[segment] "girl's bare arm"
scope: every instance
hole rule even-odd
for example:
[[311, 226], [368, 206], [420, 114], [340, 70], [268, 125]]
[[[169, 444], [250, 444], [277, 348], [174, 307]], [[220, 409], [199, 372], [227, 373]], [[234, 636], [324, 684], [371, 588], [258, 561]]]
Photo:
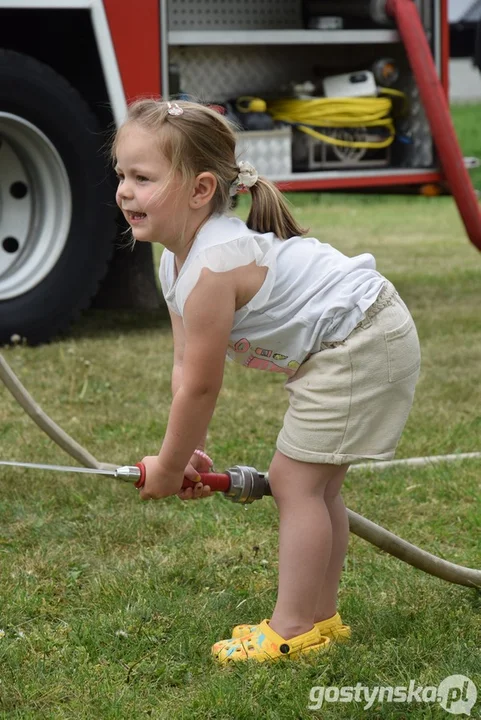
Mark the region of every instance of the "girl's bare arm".
[[[174, 348], [174, 352], [171, 385], [173, 399], [182, 383], [182, 378], [183, 360], [185, 344], [185, 337], [184, 326], [182, 317], [178, 315], [169, 309], [173, 334]], [[197, 445], [197, 449], [204, 449], [206, 440], [207, 428], [206, 433], [199, 441]]]
[[174, 351], [174, 364], [173, 383], [175, 391], [164, 441], [159, 456], [159, 462], [164, 473], [171, 475], [183, 472], [194, 450], [205, 438], [222, 383], [226, 350], [232, 327], [236, 303], [236, 286], [231, 273], [214, 273], [204, 268], [198, 282], [185, 304], [182, 336], [176, 317], [174, 331], [174, 343], [180, 340], [177, 356]]

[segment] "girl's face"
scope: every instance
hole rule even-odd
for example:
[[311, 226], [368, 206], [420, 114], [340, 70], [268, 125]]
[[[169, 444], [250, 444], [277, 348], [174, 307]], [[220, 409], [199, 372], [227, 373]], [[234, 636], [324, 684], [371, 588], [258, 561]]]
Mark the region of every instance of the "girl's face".
[[123, 128], [118, 139], [116, 151], [117, 164], [115, 169], [119, 180], [116, 196], [116, 201], [131, 227], [134, 238], [138, 241], [159, 242], [173, 250], [183, 233], [189, 211], [189, 192], [182, 184], [181, 179], [175, 177], [166, 185], [171, 165], [160, 151], [154, 134], [133, 123]]

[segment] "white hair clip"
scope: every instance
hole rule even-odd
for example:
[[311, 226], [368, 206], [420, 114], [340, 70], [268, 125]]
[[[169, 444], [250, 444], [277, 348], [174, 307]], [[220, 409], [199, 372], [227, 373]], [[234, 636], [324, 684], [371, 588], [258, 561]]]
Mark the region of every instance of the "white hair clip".
[[239, 172], [237, 177], [231, 184], [229, 194], [232, 198], [239, 192], [246, 190], [251, 187], [257, 182], [259, 175], [255, 168], [249, 162], [241, 161], [238, 166], [239, 168]]
[[184, 111], [182, 107], [181, 107], [176, 103], [167, 102], [168, 110], [168, 114], [171, 115], [175, 116], [179, 116], [184, 114]]

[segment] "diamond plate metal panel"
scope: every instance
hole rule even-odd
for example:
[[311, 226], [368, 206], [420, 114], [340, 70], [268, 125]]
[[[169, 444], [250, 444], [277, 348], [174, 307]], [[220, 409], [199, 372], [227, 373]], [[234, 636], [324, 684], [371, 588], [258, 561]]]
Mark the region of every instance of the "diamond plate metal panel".
[[216, 100], [220, 102], [242, 95], [260, 95], [280, 93], [291, 80], [302, 80], [310, 78], [312, 74], [312, 51], [304, 47], [296, 48], [292, 53], [284, 47], [238, 46], [224, 47], [175, 47], [170, 50], [170, 61], [178, 66], [182, 91], [202, 100]]
[[302, 14], [302, 0], [171, 0], [168, 4], [168, 16], [169, 30], [175, 31], [186, 30], [210, 30], [283, 29], [298, 29], [303, 27]]

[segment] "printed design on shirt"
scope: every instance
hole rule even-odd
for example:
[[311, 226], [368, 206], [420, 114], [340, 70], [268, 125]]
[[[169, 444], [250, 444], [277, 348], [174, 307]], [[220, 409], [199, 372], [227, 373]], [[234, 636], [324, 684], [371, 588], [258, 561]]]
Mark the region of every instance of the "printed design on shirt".
[[257, 347], [254, 350], [248, 339], [244, 337], [236, 342], [230, 341], [228, 345], [228, 351], [231, 355], [243, 355], [244, 357], [240, 358], [231, 357], [246, 367], [272, 372], [283, 373], [290, 377], [295, 374], [300, 365], [298, 361], [292, 360], [285, 364], [280, 365], [273, 360], [284, 361], [288, 359], [287, 355], [273, 351], [267, 348]]
[[[271, 361], [261, 358], [251, 356], [242, 364], [245, 366], [250, 368], [273, 372], [282, 373], [292, 376], [300, 364], [292, 360], [287, 367], [282, 367]], [[289, 365], [296, 365], [295, 369]]]
[[250, 349], [250, 345], [249, 341], [245, 338], [243, 338], [236, 343], [233, 348], [235, 352], [240, 353], [246, 353]]

